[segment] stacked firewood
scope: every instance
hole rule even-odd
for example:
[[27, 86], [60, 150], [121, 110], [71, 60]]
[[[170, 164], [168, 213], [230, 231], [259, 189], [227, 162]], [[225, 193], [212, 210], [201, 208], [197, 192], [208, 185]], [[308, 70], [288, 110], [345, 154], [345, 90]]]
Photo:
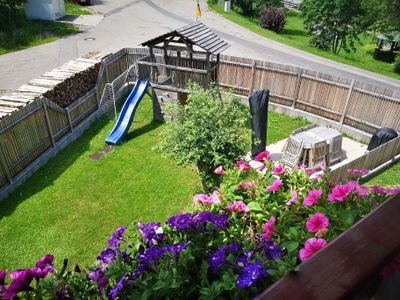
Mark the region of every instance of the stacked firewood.
[[69, 77], [64, 79], [63, 81], [56, 85], [50, 90], [43, 94], [44, 97], [53, 102], [59, 105], [64, 108], [67, 107], [79, 98], [83, 96], [95, 87], [100, 67], [100, 62], [80, 72], [76, 73]]

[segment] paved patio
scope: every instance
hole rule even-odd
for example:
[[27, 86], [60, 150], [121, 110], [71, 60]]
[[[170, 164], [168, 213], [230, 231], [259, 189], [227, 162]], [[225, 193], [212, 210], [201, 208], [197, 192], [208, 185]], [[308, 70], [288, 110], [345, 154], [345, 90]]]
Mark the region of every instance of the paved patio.
[[[344, 157], [341, 161], [329, 166], [333, 170], [361, 156], [365, 153], [367, 149], [367, 145], [361, 143], [346, 137], [343, 137], [342, 144], [342, 148], [344, 155]], [[267, 145], [266, 150], [270, 152], [273, 161], [279, 161], [281, 158], [283, 153], [281, 151], [285, 145], [287, 138], [274, 144]], [[250, 163], [254, 168], [259, 167], [260, 162], [252, 161]], [[246, 156], [246, 160], [250, 160], [250, 153]]]

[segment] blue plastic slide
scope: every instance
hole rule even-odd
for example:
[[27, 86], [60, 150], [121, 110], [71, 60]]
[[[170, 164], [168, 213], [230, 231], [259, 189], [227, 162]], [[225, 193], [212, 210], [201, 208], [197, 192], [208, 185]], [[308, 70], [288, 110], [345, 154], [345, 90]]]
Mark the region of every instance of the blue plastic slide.
[[122, 139], [128, 131], [131, 125], [136, 112], [137, 108], [141, 101], [147, 89], [150, 84], [148, 81], [138, 80], [135, 85], [133, 89], [127, 99], [122, 109], [119, 117], [115, 126], [105, 141], [108, 144], [113, 144], [113, 145], [121, 143]]

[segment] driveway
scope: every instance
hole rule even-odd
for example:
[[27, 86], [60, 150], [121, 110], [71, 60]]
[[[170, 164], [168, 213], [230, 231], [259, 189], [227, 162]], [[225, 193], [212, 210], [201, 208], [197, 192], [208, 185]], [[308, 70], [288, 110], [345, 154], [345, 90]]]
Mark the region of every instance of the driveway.
[[[137, 47], [139, 43], [170, 30], [192, 22], [196, 19], [195, 8], [196, 2], [192, 0], [94, 0], [93, 8], [104, 16], [103, 20], [95, 27], [87, 28], [78, 34], [63, 38], [55, 42], [24, 50], [0, 56], [0, 67], [3, 76], [0, 77], [0, 89], [13, 89], [51, 69], [63, 64], [69, 60], [93, 51], [114, 52], [124, 47]], [[205, 0], [200, 0], [203, 16], [199, 19], [232, 45], [225, 54], [272, 61], [278, 63], [290, 64], [340, 76], [358, 80], [381, 86], [386, 88], [400, 90], [400, 81], [398, 80], [322, 58], [262, 37], [239, 26], [208, 10], [205, 4]]]

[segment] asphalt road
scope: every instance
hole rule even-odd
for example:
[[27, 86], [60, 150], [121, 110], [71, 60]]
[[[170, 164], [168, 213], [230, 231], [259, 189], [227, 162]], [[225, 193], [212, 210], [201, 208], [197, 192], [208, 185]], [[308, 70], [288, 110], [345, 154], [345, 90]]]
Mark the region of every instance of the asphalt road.
[[[196, 19], [195, 8], [196, 0], [94, 0], [93, 8], [104, 17], [97, 26], [85, 29], [78, 34], [61, 39], [52, 43], [0, 56], [0, 89], [14, 89], [34, 78], [72, 59], [92, 51], [114, 52], [124, 47], [137, 47], [140, 43], [165, 32], [192, 22]], [[290, 64], [303, 67], [330, 74], [366, 82], [386, 88], [400, 90], [400, 80], [394, 79], [322, 58], [262, 37], [239, 26], [208, 10], [203, 0], [200, 3], [204, 15], [199, 19], [232, 45], [223, 53], [225, 54], [272, 61], [278, 63]]]

